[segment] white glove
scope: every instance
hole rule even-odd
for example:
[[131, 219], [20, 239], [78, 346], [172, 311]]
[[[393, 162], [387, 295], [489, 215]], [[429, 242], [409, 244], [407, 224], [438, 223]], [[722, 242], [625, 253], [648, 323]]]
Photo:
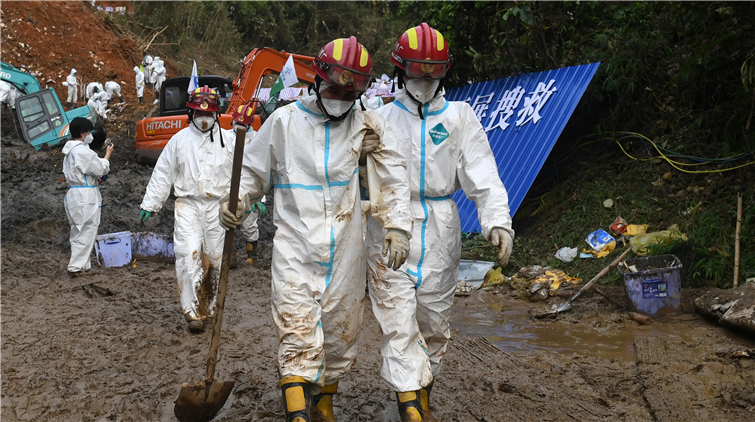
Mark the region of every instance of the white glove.
[[372, 129], [368, 129], [365, 134], [362, 144], [360, 152], [360, 156], [359, 163], [362, 165], [366, 164], [366, 158], [367, 154], [371, 153], [376, 150], [380, 143], [380, 138]]
[[409, 239], [405, 231], [398, 229], [388, 229], [385, 238], [383, 252], [383, 256], [388, 256], [387, 266], [395, 271], [401, 267], [408, 257], [409, 245]]
[[225, 197], [220, 201], [219, 216], [221, 226], [226, 230], [233, 230], [240, 224], [246, 208], [244, 199], [240, 196], [238, 199], [236, 214], [231, 213], [229, 209], [229, 197]]
[[490, 237], [490, 244], [493, 246], [500, 246], [500, 250], [497, 256], [496, 262], [499, 266], [503, 266], [508, 263], [513, 247], [513, 239], [510, 232], [502, 228], [496, 227], [491, 230]]

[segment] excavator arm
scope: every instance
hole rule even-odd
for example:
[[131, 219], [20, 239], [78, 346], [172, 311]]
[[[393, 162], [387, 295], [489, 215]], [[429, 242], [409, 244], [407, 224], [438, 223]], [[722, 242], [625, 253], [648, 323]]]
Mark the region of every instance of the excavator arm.
[[[233, 82], [233, 91], [228, 110], [233, 110], [253, 99], [260, 88], [263, 78], [272, 72], [279, 73], [283, 68], [290, 54], [269, 48], [253, 48], [242, 61], [242, 66], [237, 77]], [[302, 82], [310, 83], [314, 82], [315, 74], [309, 65], [315, 58], [292, 53], [297, 77]]]
[[40, 91], [41, 86], [34, 76], [24, 72], [9, 63], [1, 62], [1, 71], [0, 76], [2, 80], [16, 87], [20, 91], [22, 95], [28, 95]]

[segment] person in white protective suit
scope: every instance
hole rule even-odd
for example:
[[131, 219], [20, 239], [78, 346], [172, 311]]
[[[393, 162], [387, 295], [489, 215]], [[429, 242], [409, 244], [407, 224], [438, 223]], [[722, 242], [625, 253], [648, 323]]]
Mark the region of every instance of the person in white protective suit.
[[70, 188], [65, 197], [64, 202], [67, 218], [71, 227], [70, 233], [71, 255], [67, 269], [70, 276], [75, 277], [93, 274], [91, 270], [91, 254], [100, 221], [101, 203], [101, 197], [99, 189], [99, 178], [107, 174], [110, 169], [110, 158], [114, 148], [112, 143], [108, 146], [104, 158], [100, 158], [89, 146], [93, 139], [93, 123], [84, 118], [78, 117], [72, 120], [69, 126], [72, 139], [64, 145], [62, 152], [65, 156], [63, 163], [63, 173]]
[[143, 60], [141, 63], [144, 75], [145, 75], [145, 83], [150, 84], [152, 83], [151, 76], [151, 66], [153, 62], [153, 57], [145, 51], [143, 54]]
[[[257, 258], [259, 249], [259, 234], [258, 217], [264, 217], [269, 213], [265, 204], [266, 200], [264, 196], [258, 203], [253, 204], [251, 209], [245, 211], [245, 215], [243, 220], [239, 226], [239, 228], [246, 242], [246, 248], [247, 256], [246, 263], [252, 265], [254, 264]], [[236, 132], [242, 128], [246, 128], [245, 137], [245, 146], [249, 145], [255, 134], [255, 130], [251, 128], [250, 124], [253, 119], [253, 107], [249, 104], [237, 108], [233, 113], [234, 120], [232, 130], [234, 140]]]
[[155, 59], [153, 70], [154, 89], [155, 95], [155, 99], [154, 103], [156, 104], [159, 100], [160, 91], [162, 83], [166, 80], [166, 70], [164, 66], [164, 62], [158, 58]]
[[88, 84], [86, 88], [86, 100], [90, 99], [95, 92], [95, 88], [99, 88], [99, 91], [104, 91], [103, 85], [99, 82], [93, 81]]
[[143, 96], [145, 84], [145, 74], [140, 70], [138, 66], [135, 66], [133, 70], [134, 70], [135, 74], [135, 86], [139, 103], [143, 103]]
[[498, 170], [484, 130], [468, 103], [445, 101], [442, 82], [451, 63], [447, 43], [438, 31], [423, 23], [401, 34], [390, 57], [400, 84], [394, 101], [376, 110], [401, 136], [399, 144], [406, 148], [411, 185], [412, 210], [414, 219], [409, 256], [405, 264], [397, 271], [387, 267], [380, 252], [383, 230], [375, 220], [368, 220], [367, 241], [369, 289], [374, 313], [384, 333], [382, 345], [382, 377], [396, 393], [402, 421], [437, 421], [430, 411], [429, 398], [435, 376], [439, 375], [450, 336], [449, 320], [458, 278], [461, 249], [460, 220], [455, 202], [449, 196], [459, 188], [476, 204], [483, 235], [493, 246], [500, 246], [497, 264], [506, 265], [511, 252], [514, 234], [511, 224], [507, 193], [498, 175]]
[[[277, 227], [273, 245], [272, 276], [272, 311], [278, 334], [278, 367], [287, 422], [309, 422], [311, 411], [327, 421], [335, 421], [332, 402], [339, 380], [355, 365], [358, 337], [362, 322], [366, 267], [363, 238], [358, 169], [359, 150], [366, 136], [378, 137], [381, 145], [371, 155], [374, 177], [370, 179], [370, 193], [379, 199], [372, 203], [372, 215], [388, 229], [384, 242], [385, 252], [397, 268], [406, 257], [410, 227], [409, 195], [404, 157], [397, 153], [396, 136], [382, 118], [371, 110], [363, 110], [356, 102], [369, 83], [372, 64], [368, 52], [354, 37], [331, 41], [319, 52], [312, 65], [316, 75], [312, 88], [315, 94], [278, 109], [266, 120], [245, 151], [240, 190], [245, 205], [260, 197], [274, 183], [274, 223]], [[228, 210], [228, 201], [221, 203], [222, 222], [226, 228], [236, 227], [241, 214], [233, 215]]]
[[76, 108], [78, 99], [78, 88], [77, 73], [76, 69], [71, 69], [71, 73], [67, 76], [66, 81], [66, 85], [68, 89], [67, 103], [68, 109]]
[[98, 87], [95, 87], [92, 95], [90, 99], [88, 100], [87, 105], [91, 106], [103, 119], [106, 119], [108, 111], [107, 107], [107, 103], [109, 96], [106, 92], [100, 91]]
[[214, 315], [218, 284], [220, 275], [224, 238], [224, 231], [218, 222], [219, 199], [229, 194], [234, 147], [234, 143], [227, 130], [222, 129], [218, 120], [218, 93], [205, 86], [192, 92], [187, 105], [189, 109], [189, 126], [181, 130], [170, 139], [161, 153], [155, 166], [140, 208], [139, 223], [146, 223], [151, 215], [159, 211], [173, 188], [176, 197], [175, 208], [174, 246], [177, 280], [183, 314], [192, 333], [198, 333], [204, 330], [206, 320]]
[[109, 99], [112, 99], [115, 94], [119, 97], [119, 101], [122, 101], [121, 88], [119, 84], [117, 82], [113, 81], [107, 81], [105, 84], [105, 90], [107, 93], [109, 97]]
[[18, 96], [18, 89], [13, 85], [4, 81], [0, 81], [0, 102], [7, 105], [11, 107], [11, 109], [15, 110], [15, 102]]
[[161, 60], [159, 56], [155, 56], [155, 57], [152, 62], [149, 66], [150, 76], [149, 80], [152, 85], [154, 85], [156, 76], [154, 72], [154, 71], [158, 64], [160, 60]]

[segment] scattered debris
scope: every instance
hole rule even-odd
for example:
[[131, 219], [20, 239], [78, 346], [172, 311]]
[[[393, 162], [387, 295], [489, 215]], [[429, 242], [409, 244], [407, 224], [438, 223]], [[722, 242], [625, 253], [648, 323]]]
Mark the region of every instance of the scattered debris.
[[652, 324], [653, 320], [653, 319], [648, 316], [635, 312], [629, 312], [629, 315], [631, 319], [637, 322], [642, 325], [647, 325]]
[[562, 261], [566, 263], [570, 263], [576, 258], [579, 253], [578, 248], [561, 247], [556, 253], [555, 257]]
[[739, 328], [755, 334], [755, 283], [745, 283], [737, 288], [725, 290], [714, 289], [695, 299], [695, 309], [699, 313], [717, 320], [720, 324]]
[[630, 244], [634, 252], [639, 255], [647, 255], [651, 246], [659, 244], [668, 243], [678, 240], [687, 241], [687, 236], [680, 231], [678, 225], [674, 224], [666, 230], [635, 235], [630, 240]]

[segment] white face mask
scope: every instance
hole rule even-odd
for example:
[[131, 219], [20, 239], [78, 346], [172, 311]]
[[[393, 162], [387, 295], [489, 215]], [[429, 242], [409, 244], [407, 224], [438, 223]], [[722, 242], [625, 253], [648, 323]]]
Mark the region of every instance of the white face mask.
[[408, 94], [421, 103], [424, 104], [432, 100], [439, 85], [440, 81], [431, 79], [405, 79], [405, 88]]
[[89, 143], [90, 145], [93, 140], [93, 136], [90, 132], [84, 139], [84, 143], [88, 145]]
[[205, 131], [209, 130], [212, 126], [214, 124], [215, 120], [214, 116], [202, 116], [200, 117], [194, 117], [193, 121], [197, 128], [204, 132]]
[[353, 107], [354, 103], [353, 101], [347, 101], [328, 99], [322, 98], [321, 102], [330, 116], [334, 117], [338, 117], [344, 114], [348, 111]]

